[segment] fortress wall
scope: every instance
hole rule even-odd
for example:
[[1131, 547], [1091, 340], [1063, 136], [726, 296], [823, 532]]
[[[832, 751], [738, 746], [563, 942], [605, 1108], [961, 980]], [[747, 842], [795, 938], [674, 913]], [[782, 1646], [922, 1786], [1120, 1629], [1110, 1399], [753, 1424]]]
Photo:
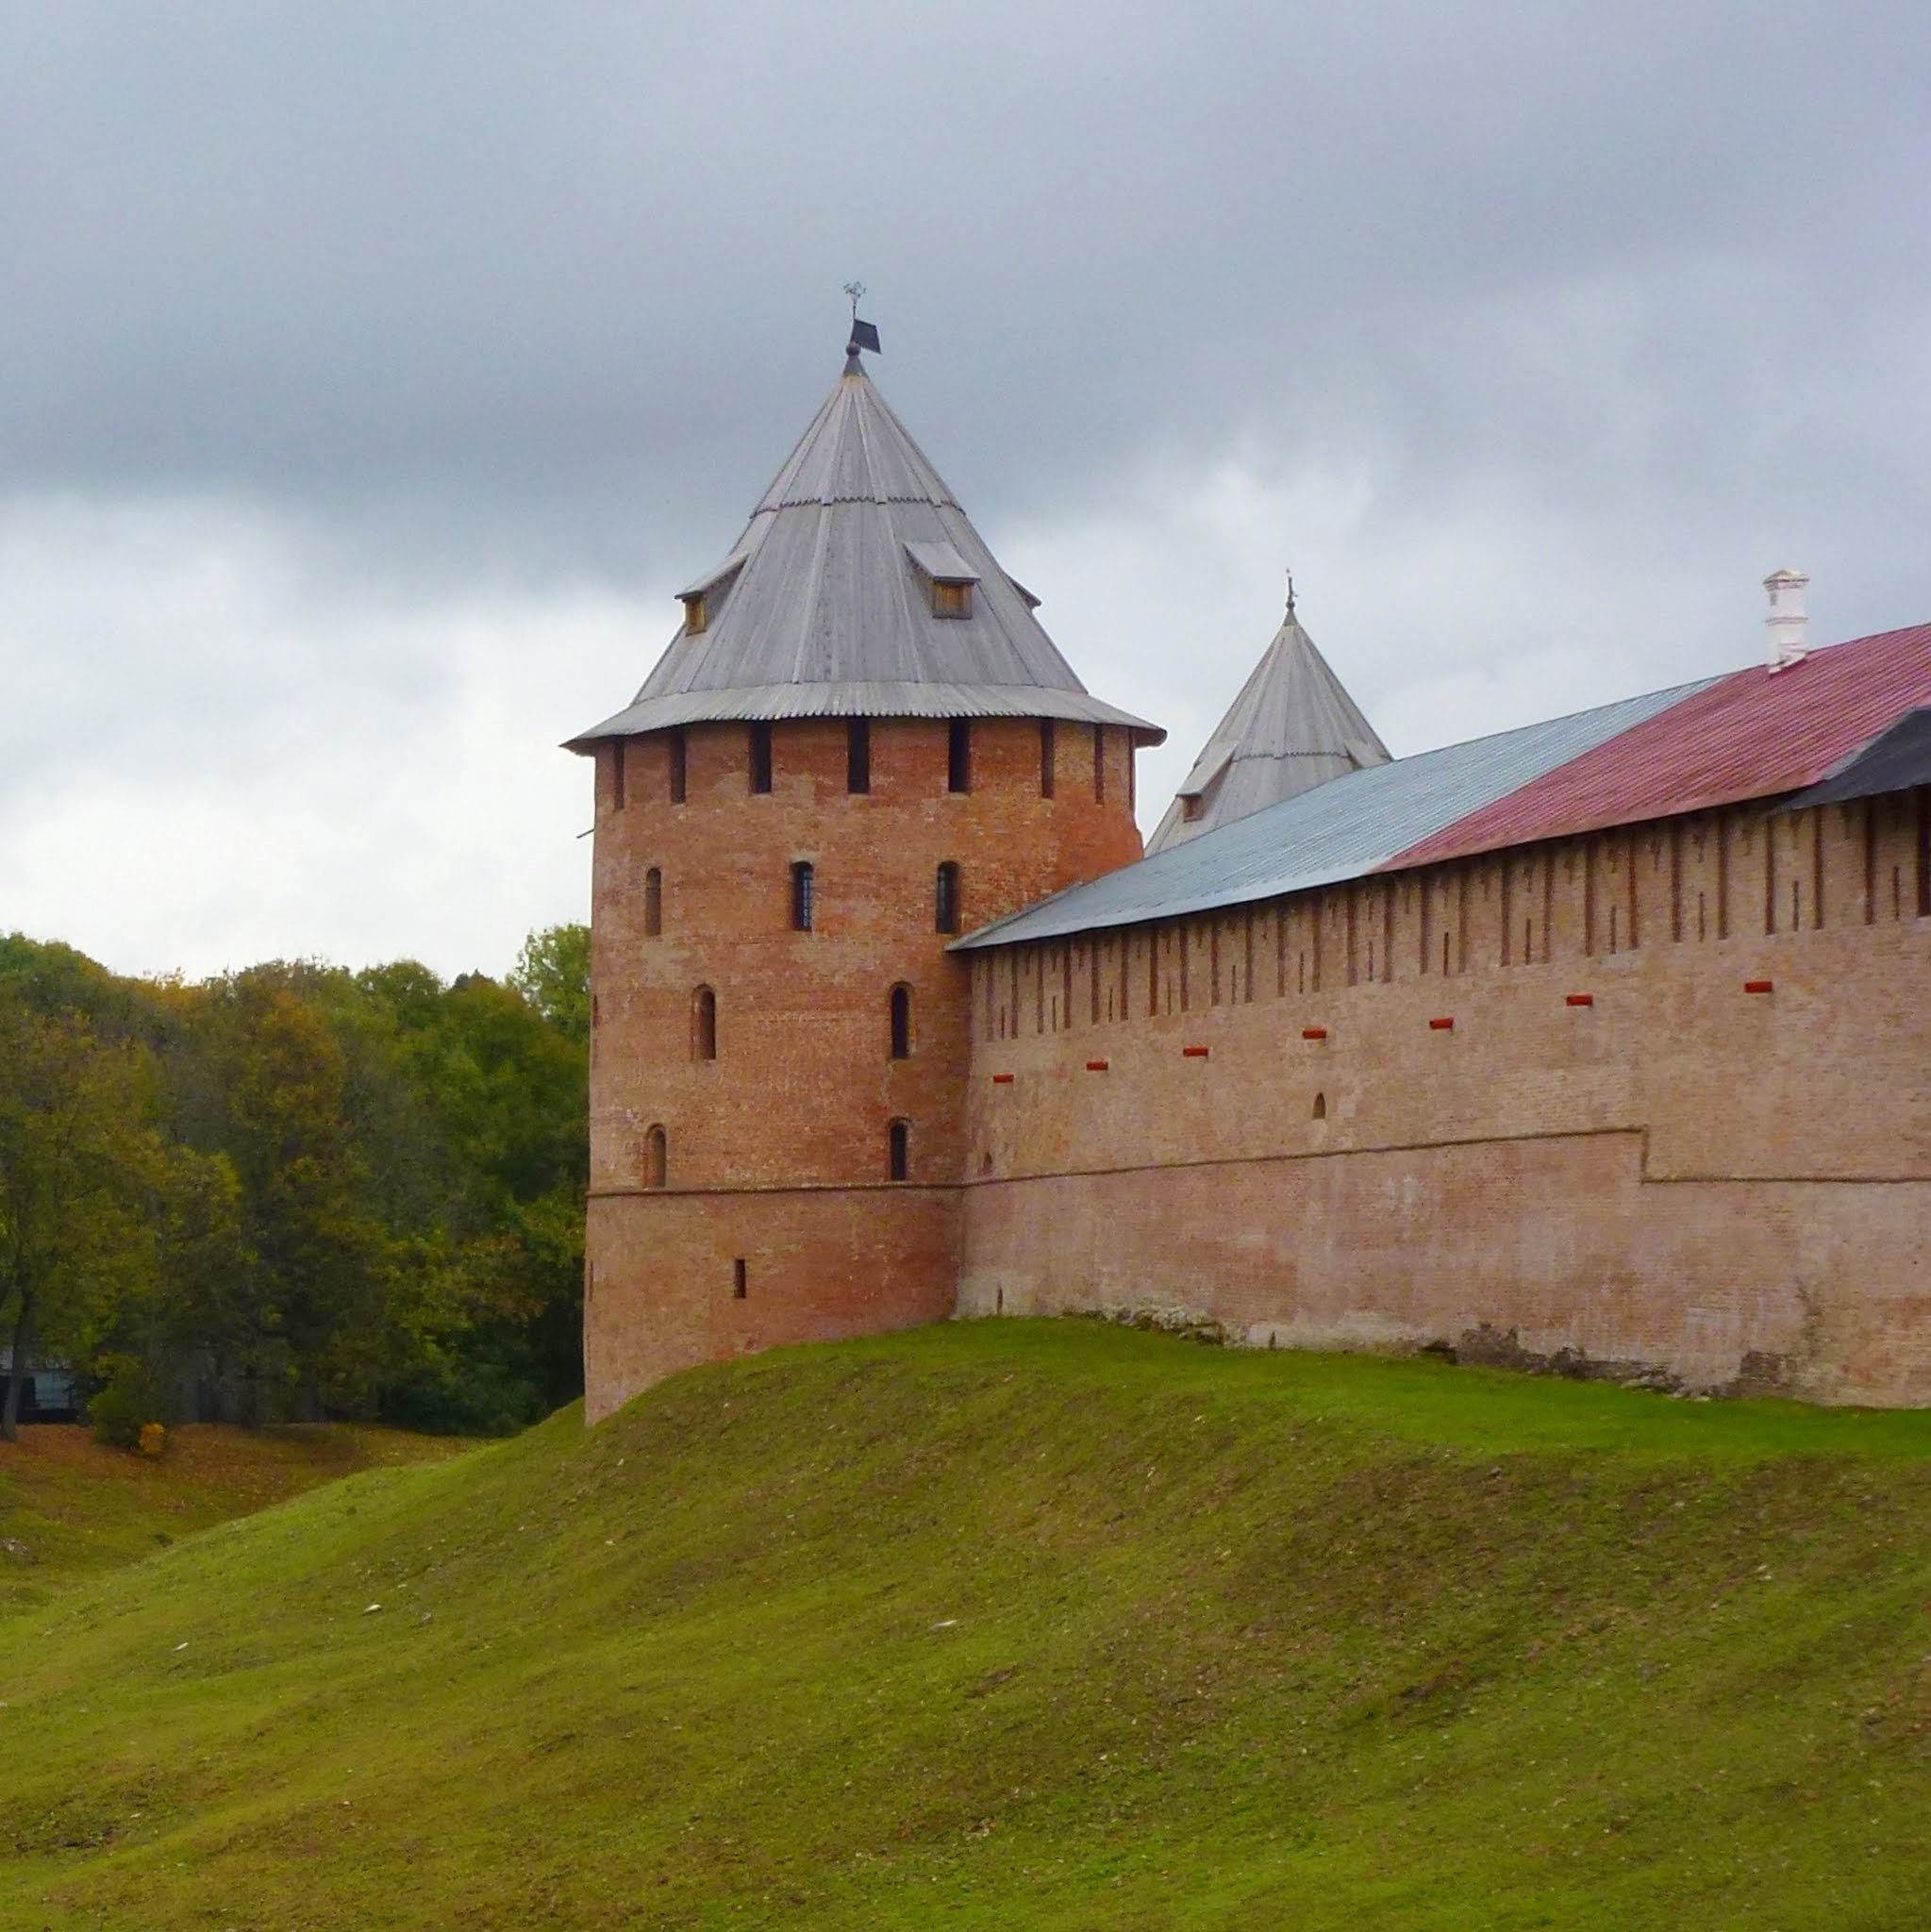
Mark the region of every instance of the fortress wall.
[[1655, 1367], [1697, 1387], [1756, 1383], [1831, 1400], [1931, 1401], [1931, 806], [1923, 792], [1776, 817], [1745, 807], [1491, 855], [1154, 926], [981, 953], [974, 961], [960, 1312], [974, 1314], [1088, 1307], [1191, 1309], [1261, 1342], [1441, 1344]]

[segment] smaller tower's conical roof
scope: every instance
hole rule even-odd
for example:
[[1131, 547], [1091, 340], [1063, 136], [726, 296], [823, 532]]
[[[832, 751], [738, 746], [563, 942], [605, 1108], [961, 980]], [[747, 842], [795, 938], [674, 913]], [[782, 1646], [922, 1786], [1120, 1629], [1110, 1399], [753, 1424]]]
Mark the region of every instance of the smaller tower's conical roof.
[[1290, 589], [1287, 615], [1266, 652], [1203, 750], [1146, 847], [1149, 856], [1364, 767], [1389, 762], [1390, 753], [1298, 621]]

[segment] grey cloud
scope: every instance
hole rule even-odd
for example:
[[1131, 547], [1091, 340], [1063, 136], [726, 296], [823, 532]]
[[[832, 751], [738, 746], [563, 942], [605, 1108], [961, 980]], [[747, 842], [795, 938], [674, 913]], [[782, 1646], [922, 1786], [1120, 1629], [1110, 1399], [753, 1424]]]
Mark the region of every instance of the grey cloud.
[[1606, 424], [1656, 418], [1653, 460], [1747, 425], [1755, 395], [1859, 348], [1856, 291], [1922, 315], [1928, 291], [1916, 192], [1931, 143], [1912, 72], [1931, 45], [1919, 8], [1769, 4], [1287, 7], [727, 6], [248, 4], [166, 10], [74, 1], [5, 9], [0, 472], [16, 485], [240, 490], [377, 523], [437, 511], [509, 548], [621, 565], [743, 508], [836, 365], [839, 279], [866, 274], [888, 338], [887, 381], [981, 514], [1081, 489], [1138, 451], [1257, 435], [1290, 458], [1306, 439], [1357, 440], [1424, 479], [1523, 459], [1599, 478]]

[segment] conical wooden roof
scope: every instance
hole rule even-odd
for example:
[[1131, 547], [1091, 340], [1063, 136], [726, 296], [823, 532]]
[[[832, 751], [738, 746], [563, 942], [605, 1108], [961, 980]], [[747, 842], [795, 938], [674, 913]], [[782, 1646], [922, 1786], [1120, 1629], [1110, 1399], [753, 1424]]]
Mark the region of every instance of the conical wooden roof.
[[[571, 741], [574, 746], [702, 721], [828, 716], [1042, 717], [1129, 726], [1143, 744], [1161, 741], [1161, 729], [1089, 695], [1033, 614], [1037, 600], [1003, 571], [946, 485], [851, 354], [836, 386], [753, 511], [749, 524], [726, 558], [679, 594], [705, 600], [705, 626], [680, 630], [628, 708]], [[970, 585], [968, 616], [941, 616], [934, 611], [933, 581]]]
[[1149, 856], [1355, 771], [1390, 761], [1387, 749], [1299, 623], [1290, 598], [1286, 618], [1259, 662], [1209, 740], [1147, 845]]

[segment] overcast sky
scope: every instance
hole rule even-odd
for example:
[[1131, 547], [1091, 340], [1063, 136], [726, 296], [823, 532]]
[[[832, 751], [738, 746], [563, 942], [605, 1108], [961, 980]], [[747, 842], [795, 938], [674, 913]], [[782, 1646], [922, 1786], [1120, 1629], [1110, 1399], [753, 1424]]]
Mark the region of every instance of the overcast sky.
[[873, 373], [1091, 689], [1173, 731], [1140, 769], [1148, 825], [1276, 625], [1289, 564], [1309, 630], [1397, 755], [1754, 660], [1763, 649], [1761, 576], [1784, 564], [1812, 572], [1813, 636], [1830, 641], [1931, 618], [1931, 11], [1919, 0], [1350, 1], [1205, 0], [1128, 6], [358, 0], [0, 0], [0, 926], [72, 941], [120, 970], [200, 974], [279, 955], [504, 972], [527, 929], [587, 915], [589, 772], [557, 742], [626, 702], [675, 629], [673, 591], [721, 557], [840, 369], [846, 279], [863, 277], [887, 352]]

